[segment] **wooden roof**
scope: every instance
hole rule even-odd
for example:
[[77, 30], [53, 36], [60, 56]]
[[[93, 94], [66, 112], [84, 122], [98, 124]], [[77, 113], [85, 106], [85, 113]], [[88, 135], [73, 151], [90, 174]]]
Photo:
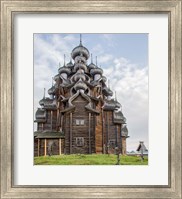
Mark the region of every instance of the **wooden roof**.
[[141, 151], [143, 148], [143, 152], [146, 151], [148, 151], [146, 147], [147, 146], [145, 146], [143, 141], [140, 141], [140, 143], [136, 151]]
[[34, 134], [35, 137], [38, 138], [64, 138], [64, 132], [58, 131], [35, 131]]

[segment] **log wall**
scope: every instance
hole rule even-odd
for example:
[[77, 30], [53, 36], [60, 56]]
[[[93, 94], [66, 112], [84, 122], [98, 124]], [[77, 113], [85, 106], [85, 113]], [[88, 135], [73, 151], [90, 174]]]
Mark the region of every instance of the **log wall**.
[[[95, 133], [95, 143], [96, 153], [103, 153], [103, 142], [102, 138], [103, 140], [102, 123], [102, 114], [100, 114], [96, 116], [96, 120]], [[99, 103], [97, 107], [98, 110], [101, 110], [101, 104]]]
[[126, 155], [126, 138], [124, 137], [122, 137], [122, 154], [125, 155]]
[[57, 111], [51, 111], [53, 112], [52, 115], [52, 130], [56, 130], [57, 128], [57, 124], [56, 126], [57, 122]]
[[51, 110], [47, 110], [47, 114], [46, 123], [38, 123], [37, 130], [41, 131], [42, 130], [56, 130], [57, 118], [57, 112], [56, 110], [52, 111], [52, 115], [51, 112]]
[[[72, 114], [72, 124], [70, 124], [70, 113], [66, 113], [64, 118], [64, 122], [65, 140], [65, 152], [66, 154], [70, 154], [70, 143], [71, 145], [71, 149], [72, 149], [71, 153], [76, 154], [74, 153], [87, 154], [89, 153], [89, 128], [88, 130], [89, 124], [89, 113], [85, 108], [85, 106], [89, 103], [83, 97], [79, 96], [74, 100], [73, 104], [74, 104], [76, 108], [74, 112]], [[93, 153], [95, 152], [95, 148], [94, 141], [95, 143], [94, 129], [94, 125], [91, 125], [90, 131], [91, 147], [91, 152]], [[76, 139], [77, 138], [78, 138], [81, 137], [84, 139], [84, 145], [82, 146], [77, 146]], [[76, 120], [84, 120], [84, 125], [78, 125], [76, 124]], [[95, 116], [91, 115], [91, 124], [93, 124], [94, 117]], [[71, 144], [70, 141], [70, 135], [71, 137]], [[71, 131], [71, 135], [70, 133]]]
[[[115, 150], [116, 142], [117, 140], [117, 145], [119, 149], [120, 154], [121, 152], [121, 125], [119, 124], [114, 124], [113, 119], [113, 111], [104, 111], [104, 119], [105, 123], [104, 128], [104, 141], [106, 148], [106, 152], [111, 153], [115, 153]], [[114, 143], [114, 145], [110, 144], [113, 143]]]
[[34, 157], [38, 156], [38, 139], [34, 138]]

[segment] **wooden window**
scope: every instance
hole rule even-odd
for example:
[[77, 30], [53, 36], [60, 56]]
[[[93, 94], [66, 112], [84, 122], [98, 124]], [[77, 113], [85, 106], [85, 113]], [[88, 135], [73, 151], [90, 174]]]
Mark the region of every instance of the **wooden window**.
[[79, 125], [79, 121], [80, 120], [76, 119], [76, 125]]
[[82, 137], [76, 137], [76, 146], [84, 146], [84, 138]]
[[80, 125], [84, 125], [84, 120], [80, 120]]
[[82, 119], [76, 119], [76, 125], [84, 125], [84, 120]]

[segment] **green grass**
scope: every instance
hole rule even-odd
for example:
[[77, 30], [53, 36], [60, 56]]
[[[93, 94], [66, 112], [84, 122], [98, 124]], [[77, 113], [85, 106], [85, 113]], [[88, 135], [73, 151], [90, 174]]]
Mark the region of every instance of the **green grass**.
[[[73, 155], [65, 155], [49, 156], [43, 157], [45, 156], [35, 157], [34, 160], [34, 164], [37, 165], [116, 165], [117, 160], [117, 156], [112, 154], [109, 155], [105, 154], [98, 154], [86, 155], [80, 154], [77, 154]], [[120, 165], [148, 165], [148, 157], [144, 157], [144, 161], [142, 162], [140, 157], [134, 156], [120, 156]]]

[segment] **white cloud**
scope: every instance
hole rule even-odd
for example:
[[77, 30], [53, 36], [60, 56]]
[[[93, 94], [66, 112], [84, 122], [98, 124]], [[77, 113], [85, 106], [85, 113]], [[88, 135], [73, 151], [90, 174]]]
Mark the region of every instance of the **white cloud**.
[[93, 55], [94, 57], [100, 55], [104, 53], [104, 50], [102, 46], [100, 45], [102, 44], [98, 44], [96, 45], [91, 49], [90, 50], [90, 51]]
[[107, 43], [108, 47], [112, 47], [116, 45], [115, 44], [113, 41], [113, 37], [112, 34], [101, 34], [101, 38]]
[[107, 40], [112, 40], [112, 35], [110, 34], [101, 34], [101, 38], [102, 37]]
[[102, 55], [98, 57], [98, 65], [107, 63], [113, 59], [113, 56], [109, 54], [104, 54], [106, 55]]
[[139, 141], [143, 140], [148, 148], [148, 68], [147, 66], [143, 68], [131, 63], [126, 59], [121, 57], [122, 58], [117, 58], [113, 60], [112, 67], [104, 69], [104, 73], [107, 78], [109, 78], [110, 85], [113, 90], [117, 91], [117, 97], [118, 101], [122, 104], [122, 108], [123, 112], [127, 119], [128, 128], [130, 137], [127, 141], [128, 143], [128, 150], [132, 150], [135, 142], [136, 148]]

